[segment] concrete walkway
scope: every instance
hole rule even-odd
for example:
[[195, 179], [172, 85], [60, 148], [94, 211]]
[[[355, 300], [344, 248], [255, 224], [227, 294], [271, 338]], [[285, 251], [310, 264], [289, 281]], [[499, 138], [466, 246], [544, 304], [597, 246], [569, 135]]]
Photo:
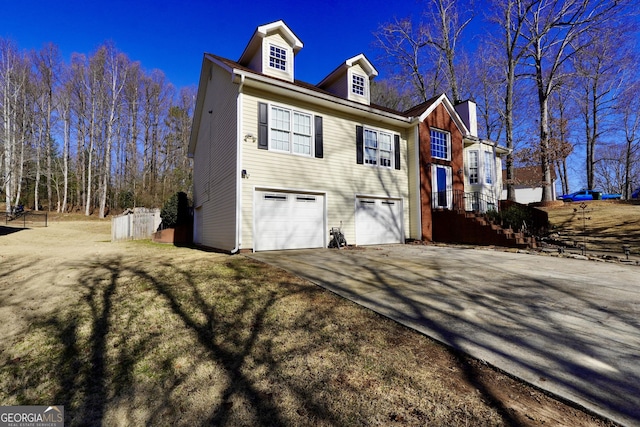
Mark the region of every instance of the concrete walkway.
[[446, 344], [463, 351], [542, 389], [549, 391], [623, 425], [640, 427], [640, 267], [480, 249], [463, 249], [455, 247], [390, 245], [343, 250], [327, 249], [263, 252], [251, 254], [253, 258], [285, 269]]

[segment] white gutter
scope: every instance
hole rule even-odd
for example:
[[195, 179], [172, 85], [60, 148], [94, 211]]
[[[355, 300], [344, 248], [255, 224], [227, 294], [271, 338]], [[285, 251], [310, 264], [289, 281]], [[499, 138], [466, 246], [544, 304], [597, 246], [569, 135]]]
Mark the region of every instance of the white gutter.
[[255, 87], [270, 92], [287, 96], [291, 96], [292, 92], [300, 94], [309, 97], [308, 101], [317, 104], [339, 110], [347, 113], [354, 114], [354, 110], [367, 114], [374, 114], [378, 116], [380, 121], [396, 126], [407, 127], [412, 125], [413, 118], [392, 113], [377, 109], [364, 104], [346, 100], [333, 95], [320, 92], [266, 76], [256, 74], [235, 68], [232, 75], [237, 76], [246, 77], [246, 85], [250, 87]]

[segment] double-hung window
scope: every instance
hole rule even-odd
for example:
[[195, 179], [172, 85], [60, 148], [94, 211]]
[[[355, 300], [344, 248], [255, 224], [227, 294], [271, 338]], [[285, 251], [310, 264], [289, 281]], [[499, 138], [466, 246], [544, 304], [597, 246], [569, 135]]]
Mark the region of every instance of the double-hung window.
[[446, 132], [440, 130], [434, 129], [430, 129], [431, 151], [432, 157], [446, 160], [450, 160], [450, 134]]
[[379, 152], [380, 166], [385, 167], [392, 167], [392, 136], [387, 133], [379, 133]]
[[286, 71], [287, 59], [287, 49], [274, 45], [270, 45], [269, 56], [269, 66], [277, 70]]
[[479, 184], [479, 175], [478, 177], [479, 169], [479, 163], [478, 150], [472, 150], [468, 152], [469, 156], [469, 184]]
[[312, 117], [308, 114], [272, 105], [271, 110], [270, 141], [270, 148], [274, 150], [288, 152], [308, 156], [312, 156]]
[[393, 147], [394, 147], [392, 134], [368, 129], [364, 129], [364, 163], [367, 164], [390, 168], [393, 166]]
[[364, 134], [364, 149], [365, 151], [364, 156], [364, 160], [365, 164], [376, 165], [378, 164], [378, 133], [371, 130], [365, 129]]
[[353, 74], [352, 77], [352, 92], [357, 95], [364, 96], [366, 92], [365, 79], [363, 76], [357, 74]]
[[311, 132], [312, 127], [311, 124], [311, 117], [310, 115], [297, 112], [294, 112], [293, 129], [293, 152], [299, 154], [310, 156], [311, 154], [311, 139], [312, 141]]
[[493, 184], [494, 180], [493, 173], [494, 167], [493, 156], [493, 152], [484, 151], [484, 166], [485, 184]]

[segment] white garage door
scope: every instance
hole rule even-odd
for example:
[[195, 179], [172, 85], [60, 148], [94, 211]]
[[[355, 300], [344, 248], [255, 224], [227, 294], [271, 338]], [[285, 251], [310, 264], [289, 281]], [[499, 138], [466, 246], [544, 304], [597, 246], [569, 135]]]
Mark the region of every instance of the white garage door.
[[254, 251], [325, 247], [324, 195], [315, 194], [305, 194], [270, 191], [256, 191], [254, 209]]
[[394, 243], [403, 243], [402, 201], [395, 199], [383, 199], [358, 197], [356, 200], [356, 245], [364, 245]]

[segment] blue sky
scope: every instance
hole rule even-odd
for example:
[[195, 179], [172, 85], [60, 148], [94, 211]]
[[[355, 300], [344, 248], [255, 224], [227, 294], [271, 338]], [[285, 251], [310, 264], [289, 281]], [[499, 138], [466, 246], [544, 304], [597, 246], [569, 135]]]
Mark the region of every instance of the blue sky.
[[76, 0], [1, 0], [0, 37], [12, 39], [22, 50], [39, 49], [48, 41], [59, 46], [64, 60], [68, 62], [72, 52], [89, 54], [105, 41], [110, 40], [133, 61], [140, 61], [145, 70], [160, 69], [175, 86], [179, 87], [197, 84], [203, 52], [209, 52], [234, 60], [238, 59], [257, 26], [283, 19], [305, 45], [296, 60], [296, 78], [316, 84], [343, 61], [364, 52], [375, 65], [375, 54], [372, 48], [373, 34], [380, 24], [421, 11], [423, 5], [417, 0], [354, 0], [347, 2], [340, 0], [309, 1], [191, 0], [178, 1], [158, 0], [114, 0], [108, 1]]

